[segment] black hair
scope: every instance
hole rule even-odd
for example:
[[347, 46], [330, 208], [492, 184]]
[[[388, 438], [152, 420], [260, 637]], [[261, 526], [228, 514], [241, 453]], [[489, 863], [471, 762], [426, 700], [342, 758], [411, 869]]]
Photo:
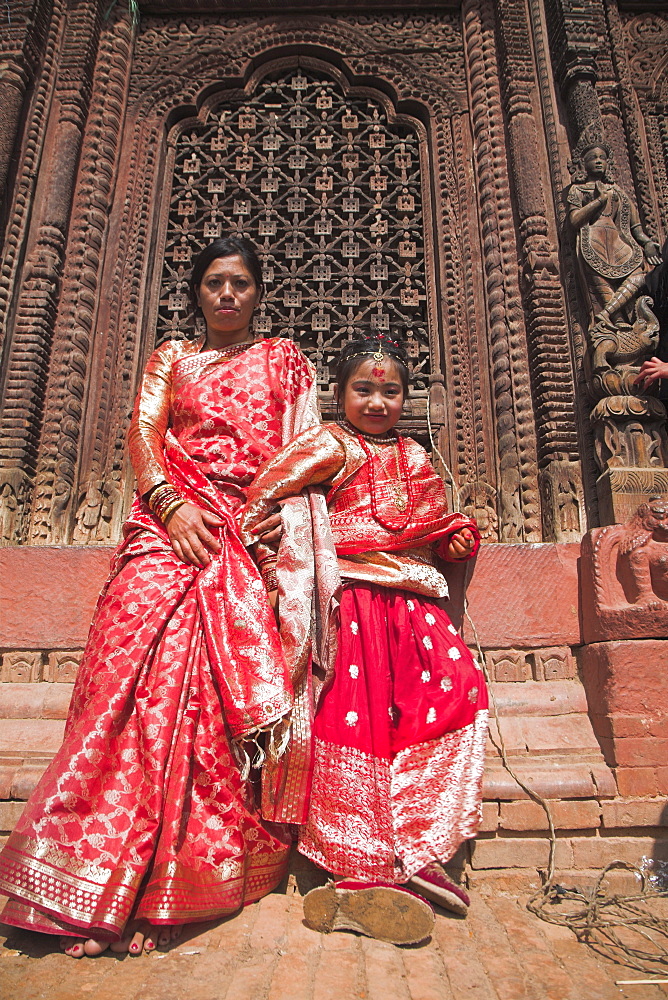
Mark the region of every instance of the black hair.
[[341, 351], [337, 364], [335, 376], [337, 385], [337, 411], [340, 411], [345, 390], [348, 383], [361, 364], [380, 351], [396, 363], [401, 381], [404, 398], [409, 396], [409, 379], [408, 354], [404, 346], [398, 341], [382, 334], [373, 336], [367, 335], [361, 335], [346, 343]]
[[256, 248], [252, 242], [245, 237], [234, 235], [229, 235], [216, 239], [202, 250], [197, 256], [193, 264], [189, 281], [189, 294], [194, 315], [198, 315], [199, 307], [197, 297], [197, 293], [202, 280], [209, 266], [218, 259], [237, 255], [241, 257], [245, 265], [251, 274], [261, 298], [264, 290], [262, 267]]

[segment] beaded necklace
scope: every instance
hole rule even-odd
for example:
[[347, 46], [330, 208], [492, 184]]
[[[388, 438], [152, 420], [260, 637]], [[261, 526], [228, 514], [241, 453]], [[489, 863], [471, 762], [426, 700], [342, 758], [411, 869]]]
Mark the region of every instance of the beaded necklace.
[[395, 444], [396, 440], [396, 436], [394, 432], [384, 435], [377, 435], [360, 431], [345, 418], [338, 421], [339, 426], [340, 426], [353, 436], [361, 437], [370, 443], [379, 446]]
[[[345, 420], [339, 423], [350, 433], [356, 436], [368, 460], [370, 487], [370, 497], [372, 513], [375, 520], [388, 531], [395, 532], [403, 531], [408, 525], [412, 517], [414, 509], [414, 493], [409, 471], [404, 439], [394, 431], [390, 434], [382, 437], [363, 433]], [[391, 483], [390, 487], [394, 495], [394, 502], [399, 512], [406, 512], [399, 524], [392, 524], [384, 519], [378, 509], [378, 490], [372, 452], [369, 443], [376, 445], [394, 445], [396, 449], [398, 470], [405, 486], [405, 495], [399, 483]]]

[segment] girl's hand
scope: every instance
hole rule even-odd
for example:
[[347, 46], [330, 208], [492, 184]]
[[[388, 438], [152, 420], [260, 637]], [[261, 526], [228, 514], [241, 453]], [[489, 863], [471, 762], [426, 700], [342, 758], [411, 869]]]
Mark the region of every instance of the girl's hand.
[[165, 526], [173, 549], [177, 556], [186, 563], [203, 568], [210, 563], [210, 553], [218, 553], [221, 549], [220, 543], [207, 527], [221, 527], [224, 522], [217, 516], [191, 503], [185, 503], [174, 511], [169, 517]]
[[639, 373], [635, 379], [634, 383], [642, 386], [643, 389], [647, 389], [652, 383], [660, 379], [668, 379], [668, 362], [661, 361], [658, 357], [654, 357], [643, 362]]
[[283, 526], [280, 511], [272, 514], [257, 524], [253, 530], [257, 542], [261, 542], [272, 549], [277, 550], [279, 544], [283, 533]]
[[448, 557], [453, 560], [459, 560], [467, 558], [471, 553], [475, 546], [475, 537], [469, 528], [464, 528], [451, 537], [448, 547]]

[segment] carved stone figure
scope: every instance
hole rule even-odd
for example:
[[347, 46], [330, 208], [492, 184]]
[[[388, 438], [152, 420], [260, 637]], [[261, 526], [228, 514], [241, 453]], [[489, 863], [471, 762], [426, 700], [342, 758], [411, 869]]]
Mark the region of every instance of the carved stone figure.
[[18, 502], [10, 483], [4, 483], [0, 491], [0, 544], [5, 545], [12, 542]]
[[668, 497], [653, 497], [639, 507], [635, 515], [626, 523], [593, 530], [583, 540], [582, 559], [584, 622], [587, 641], [598, 641], [614, 638], [664, 637], [668, 632]]
[[668, 501], [654, 497], [649, 503], [641, 506], [636, 516], [629, 524], [627, 532], [618, 545], [617, 574], [628, 600], [634, 604], [647, 604], [659, 610], [668, 599], [668, 526]]
[[93, 479], [89, 484], [84, 498], [76, 511], [76, 526], [74, 532], [74, 542], [91, 542], [97, 540], [105, 541], [109, 534], [109, 505], [102, 490], [102, 481]]
[[636, 281], [638, 289], [644, 281], [645, 261], [653, 266], [660, 263], [660, 247], [644, 232], [635, 207], [628, 195], [612, 180], [610, 148], [604, 143], [585, 139], [574, 158], [575, 179], [568, 192], [569, 221], [577, 233], [577, 254], [593, 315], [596, 319], [612, 316], [622, 306], [614, 307], [615, 292], [624, 284]]

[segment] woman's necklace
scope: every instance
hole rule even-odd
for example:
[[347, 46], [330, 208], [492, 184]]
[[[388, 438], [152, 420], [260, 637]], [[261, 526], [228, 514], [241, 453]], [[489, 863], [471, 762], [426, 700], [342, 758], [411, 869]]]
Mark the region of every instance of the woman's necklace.
[[[371, 508], [375, 520], [388, 531], [397, 532], [404, 530], [410, 522], [414, 508], [414, 493], [409, 471], [404, 439], [395, 432], [385, 436], [364, 434], [346, 420], [340, 423], [348, 432], [356, 436], [368, 460]], [[392, 524], [384, 519], [378, 509], [378, 489], [372, 451], [368, 444], [379, 446], [394, 445], [396, 450], [399, 481], [389, 483], [394, 499], [394, 503], [398, 511], [405, 514], [400, 524]], [[401, 478], [405, 487], [405, 493], [401, 485]]]

